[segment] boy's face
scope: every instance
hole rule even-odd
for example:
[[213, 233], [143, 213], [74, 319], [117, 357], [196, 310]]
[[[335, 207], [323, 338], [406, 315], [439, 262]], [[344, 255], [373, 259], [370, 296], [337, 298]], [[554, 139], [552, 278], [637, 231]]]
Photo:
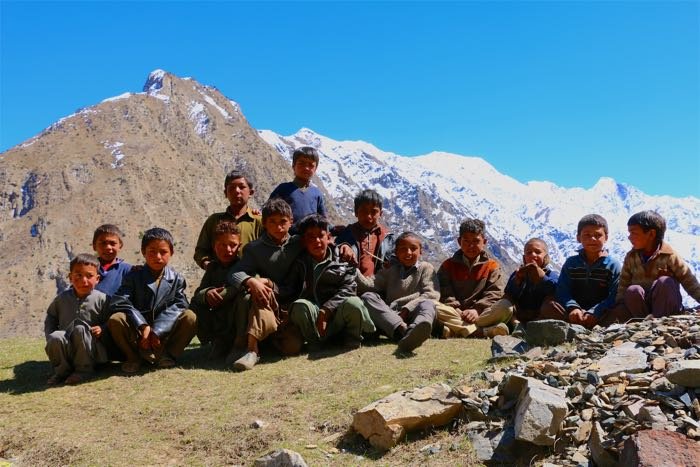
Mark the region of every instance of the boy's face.
[[640, 225], [630, 225], [628, 228], [628, 238], [632, 245], [633, 249], [648, 252], [653, 252], [656, 248], [656, 229], [649, 229], [646, 233]]
[[544, 263], [547, 252], [545, 246], [541, 242], [537, 241], [533, 241], [526, 244], [524, 249], [523, 262], [525, 265], [533, 263], [537, 264], [540, 268], [544, 268]]
[[219, 262], [225, 265], [227, 265], [234, 261], [237, 255], [240, 245], [240, 236], [232, 233], [224, 233], [217, 236], [214, 242], [214, 251]]
[[366, 230], [371, 230], [377, 226], [383, 210], [377, 205], [373, 203], [363, 203], [356, 209], [356, 216], [361, 227]]
[[304, 157], [299, 157], [293, 165], [293, 169], [295, 177], [305, 181], [309, 181], [315, 173], [317, 167], [316, 162], [312, 159]]
[[312, 258], [317, 261], [321, 261], [325, 258], [328, 246], [331, 242], [331, 237], [329, 232], [319, 227], [310, 227], [303, 233], [303, 239], [304, 245], [307, 251]]
[[396, 255], [400, 263], [405, 267], [409, 268], [415, 265], [419, 259], [421, 254], [421, 242], [417, 239], [412, 237], [408, 237], [401, 240], [396, 246]]
[[577, 239], [581, 244], [586, 254], [591, 257], [598, 255], [603, 250], [607, 237], [604, 228], [600, 226], [588, 225], [582, 228], [581, 233], [577, 235]]
[[254, 190], [250, 188], [245, 178], [238, 178], [230, 181], [227, 186], [225, 192], [226, 196], [230, 203], [231, 207], [236, 208], [240, 208], [246, 206], [251, 195], [254, 194]]
[[112, 262], [117, 258], [118, 254], [121, 249], [123, 244], [119, 236], [114, 234], [103, 234], [98, 236], [98, 237], [93, 244], [93, 248], [101, 262], [105, 264], [108, 264]]
[[142, 251], [147, 266], [154, 272], [159, 273], [166, 267], [173, 253], [169, 244], [167, 241], [157, 239], [149, 242]]
[[82, 298], [88, 295], [95, 287], [99, 280], [99, 276], [96, 266], [85, 264], [75, 264], [69, 274], [69, 280], [75, 291], [77, 296]]
[[484, 251], [487, 241], [485, 237], [481, 233], [465, 232], [462, 236], [458, 238], [458, 243], [463, 254], [467, 258], [471, 261], [475, 259]]
[[268, 235], [280, 245], [285, 239], [292, 224], [292, 220], [290, 217], [280, 214], [272, 214], [266, 218], [263, 224], [263, 226]]

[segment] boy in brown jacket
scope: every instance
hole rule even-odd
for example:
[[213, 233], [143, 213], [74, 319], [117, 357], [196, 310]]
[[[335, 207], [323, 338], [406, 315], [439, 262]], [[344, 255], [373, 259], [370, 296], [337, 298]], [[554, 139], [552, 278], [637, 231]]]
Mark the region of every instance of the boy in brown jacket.
[[478, 337], [491, 337], [508, 334], [507, 322], [512, 318], [513, 306], [501, 306], [508, 302], [502, 301], [497, 304], [504, 294], [505, 278], [498, 262], [488, 256], [485, 250], [487, 240], [485, 236], [485, 223], [477, 219], [466, 219], [460, 226], [458, 241], [460, 248], [451, 258], [444, 261], [438, 271], [441, 296], [441, 303], [437, 307], [437, 320], [444, 325], [447, 330], [442, 332], [445, 337], [465, 337], [471, 335]]
[[681, 285], [694, 300], [700, 303], [700, 284], [685, 261], [663, 240], [666, 228], [665, 218], [653, 211], [642, 211], [631, 216], [627, 224], [632, 250], [625, 256], [616, 297], [617, 304], [622, 303], [633, 317], [644, 317], [651, 313], [655, 318], [679, 313], [683, 307], [680, 291]]

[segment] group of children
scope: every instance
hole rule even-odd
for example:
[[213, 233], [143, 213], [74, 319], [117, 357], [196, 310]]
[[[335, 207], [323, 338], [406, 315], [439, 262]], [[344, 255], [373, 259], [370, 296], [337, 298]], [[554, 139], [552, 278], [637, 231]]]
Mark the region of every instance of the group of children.
[[655, 212], [645, 211], [633, 215], [627, 224], [632, 248], [621, 265], [606, 254], [607, 223], [600, 215], [586, 215], [578, 222], [577, 239], [583, 248], [564, 263], [560, 275], [550, 267], [546, 242], [535, 237], [525, 243], [522, 265], [506, 280], [499, 263], [488, 255], [484, 221], [469, 218], [460, 224], [457, 242], [460, 248], [435, 271], [431, 264], [421, 260], [422, 239], [411, 231], [395, 236], [380, 222], [383, 204], [378, 192], [364, 189], [354, 200], [355, 224], [332, 227], [326, 217], [323, 195], [311, 182], [319, 161], [315, 148], [303, 147], [293, 152], [294, 181], [278, 185], [260, 213], [247, 206], [255, 188], [246, 175], [235, 171], [227, 174], [223, 188], [230, 205], [224, 212], [212, 214], [202, 226], [193, 259], [206, 272], [190, 303], [185, 296], [186, 279], [168, 265], [174, 251], [172, 234], [161, 228], [148, 229], [140, 241], [145, 264], [133, 267], [117, 257], [124, 237], [116, 225], [99, 226], [92, 237], [96, 256], [81, 253], [70, 261], [70, 288], [59, 294], [49, 306], [45, 322], [46, 352], [55, 371], [47, 383], [77, 384], [93, 376], [97, 364], [113, 360], [121, 361], [124, 373], [137, 373], [144, 363], [162, 368], [172, 367], [196, 334], [203, 345], [210, 344], [209, 358], [226, 358], [226, 365], [238, 371], [253, 369], [264, 346], [288, 356], [334, 343], [351, 350], [360, 347], [364, 339], [382, 334], [396, 342], [400, 352], [411, 352], [432, 336], [440, 338], [507, 335], [520, 323], [542, 319], [559, 319], [589, 327], [640, 318], [678, 313], [683, 309], [679, 286], [700, 303], [700, 285], [685, 262], [664, 242], [665, 220]]

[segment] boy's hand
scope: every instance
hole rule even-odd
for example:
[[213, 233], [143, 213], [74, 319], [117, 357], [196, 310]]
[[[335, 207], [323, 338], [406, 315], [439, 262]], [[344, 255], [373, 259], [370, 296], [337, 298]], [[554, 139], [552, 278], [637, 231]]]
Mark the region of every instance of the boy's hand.
[[460, 315], [463, 321], [464, 322], [470, 324], [474, 323], [477, 319], [479, 315], [476, 309], [465, 309], [467, 310], [462, 310], [460, 311]]
[[540, 282], [545, 275], [545, 271], [541, 268], [535, 263], [530, 263], [525, 266], [527, 273], [527, 277], [531, 283], [536, 284]]
[[145, 326], [141, 328], [141, 336], [138, 343], [138, 347], [142, 349], [147, 350], [151, 348], [151, 344], [149, 339], [151, 332], [151, 328], [149, 325], [145, 325]]
[[526, 265], [523, 265], [516, 271], [514, 279], [515, 284], [519, 286], [525, 279], [527, 274], [527, 269]]
[[218, 288], [213, 288], [208, 290], [205, 296], [207, 304], [212, 308], [216, 308], [223, 302], [223, 298], [220, 293], [224, 290], [223, 286]]
[[102, 328], [99, 326], [93, 326], [89, 328], [92, 335], [93, 336], [98, 339], [101, 337], [102, 333]]
[[251, 211], [252, 215], [257, 216], [261, 216], [262, 213], [261, 210], [260, 210], [256, 208], [252, 208]]
[[325, 337], [327, 331], [327, 327], [328, 313], [325, 309], [320, 309], [318, 317], [316, 323], [317, 330], [320, 337]]
[[657, 277], [668, 276], [672, 276], [672, 274], [671, 270], [666, 267], [659, 267], [657, 270]]
[[350, 246], [346, 244], [341, 244], [338, 250], [341, 261], [346, 262], [354, 266], [358, 265], [356, 256], [354, 250]]
[[151, 332], [149, 336], [149, 340], [150, 346], [152, 349], [156, 351], [160, 349], [162, 345], [162, 343], [160, 339], [155, 333]]
[[404, 322], [407, 322], [409, 314], [409, 310], [405, 308], [401, 308], [398, 314]]
[[259, 306], [267, 307], [270, 305], [274, 292], [272, 288], [270, 287], [262, 280], [255, 278], [249, 278], [246, 282], [246, 286], [247, 286], [255, 303]]
[[211, 263], [211, 261], [209, 260], [203, 260], [202, 263], [202, 268], [206, 271]]
[[591, 328], [595, 326], [598, 321], [596, 317], [592, 313], [587, 313], [580, 308], [576, 308], [571, 311], [568, 316], [569, 322], [573, 324], [581, 325], [587, 328]]

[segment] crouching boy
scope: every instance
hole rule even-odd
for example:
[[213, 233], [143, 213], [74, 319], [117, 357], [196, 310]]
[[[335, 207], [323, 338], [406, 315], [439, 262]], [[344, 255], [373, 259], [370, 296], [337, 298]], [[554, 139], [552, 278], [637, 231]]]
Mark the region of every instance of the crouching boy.
[[435, 304], [439, 297], [436, 273], [430, 263], [419, 260], [421, 255], [422, 245], [420, 238], [412, 232], [406, 232], [397, 237], [395, 253], [399, 263], [394, 263], [387, 269], [379, 269], [373, 278], [367, 278], [358, 273], [357, 279], [361, 288], [371, 290], [362, 294], [362, 299], [366, 306], [374, 323], [384, 334], [398, 342], [398, 348], [403, 352], [409, 352], [418, 347], [430, 337], [436, 313]]
[[333, 338], [342, 338], [344, 346], [349, 349], [355, 349], [361, 347], [362, 333], [375, 333], [376, 329], [365, 306], [356, 294], [355, 268], [339, 259], [337, 251], [332, 247], [329, 222], [321, 215], [309, 215], [297, 225], [305, 250], [295, 265], [291, 281], [292, 287], [302, 291], [297, 300], [293, 302], [290, 308], [290, 320], [299, 328], [304, 339], [313, 349]]
[[167, 265], [173, 253], [173, 237], [167, 230], [160, 228], [153, 228], [146, 231], [142, 238], [141, 251], [145, 259], [145, 266], [133, 269], [124, 279], [121, 286], [110, 303], [110, 311], [113, 313], [107, 324], [114, 341], [126, 357], [126, 362], [122, 364], [122, 370], [126, 373], [134, 373], [139, 371], [142, 359], [161, 368], [175, 367], [175, 358], [179, 357], [196, 332], [196, 316], [188, 307], [188, 302], [185, 294], [186, 284], [184, 277]]
[[108, 361], [106, 348], [100, 340], [105, 330], [108, 310], [106, 294], [95, 289], [99, 279], [98, 269], [100, 265], [98, 258], [89, 254], [80, 254], [71, 260], [69, 278], [71, 287], [58, 295], [49, 306], [45, 320], [46, 353], [54, 369], [54, 374], [48, 379], [47, 384], [54, 385], [64, 380], [68, 384], [77, 384], [90, 378], [94, 373], [95, 364]]

